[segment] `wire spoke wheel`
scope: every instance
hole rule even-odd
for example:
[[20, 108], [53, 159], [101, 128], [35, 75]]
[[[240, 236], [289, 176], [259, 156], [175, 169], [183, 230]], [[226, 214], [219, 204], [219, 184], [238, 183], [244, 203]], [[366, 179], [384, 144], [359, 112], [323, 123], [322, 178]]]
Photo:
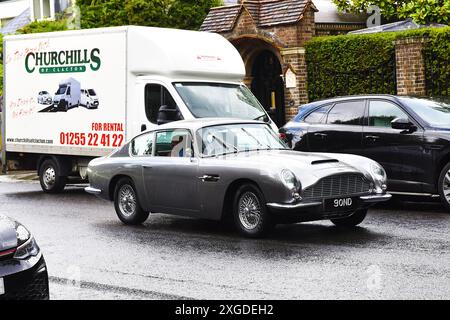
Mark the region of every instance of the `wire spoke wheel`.
[[258, 197], [252, 192], [245, 192], [240, 198], [238, 203], [238, 207], [239, 219], [241, 223], [246, 229], [251, 230], [257, 228], [260, 223], [261, 219], [261, 206]]
[[135, 193], [133, 189], [130, 185], [126, 184], [124, 184], [120, 189], [118, 194], [119, 198], [119, 207], [121, 212], [125, 217], [129, 217], [132, 215], [136, 212], [136, 197]]

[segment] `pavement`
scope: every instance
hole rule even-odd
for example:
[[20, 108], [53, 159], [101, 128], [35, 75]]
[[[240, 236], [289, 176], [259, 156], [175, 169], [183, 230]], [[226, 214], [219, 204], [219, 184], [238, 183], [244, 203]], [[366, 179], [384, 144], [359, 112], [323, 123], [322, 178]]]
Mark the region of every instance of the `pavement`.
[[327, 299], [450, 299], [450, 214], [443, 209], [439, 203], [405, 202], [390, 202], [371, 209], [367, 218], [360, 227], [340, 230], [327, 221], [278, 226], [268, 238], [256, 240], [242, 238], [233, 230], [220, 223], [152, 213], [145, 224], [133, 227], [122, 225], [116, 216], [112, 203], [98, 199], [85, 193], [81, 187], [71, 186], [61, 195], [45, 195], [36, 180], [20, 180], [0, 175], [0, 214], [6, 214], [22, 222], [33, 232], [43, 252], [48, 265], [52, 299]]

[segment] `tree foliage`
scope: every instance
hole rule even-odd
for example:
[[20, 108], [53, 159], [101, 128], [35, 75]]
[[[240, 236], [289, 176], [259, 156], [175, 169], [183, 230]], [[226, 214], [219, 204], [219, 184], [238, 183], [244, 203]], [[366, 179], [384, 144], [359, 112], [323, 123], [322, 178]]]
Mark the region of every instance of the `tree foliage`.
[[416, 23], [423, 24], [435, 23], [450, 24], [450, 0], [333, 0], [333, 1], [341, 11], [358, 12], [366, 12], [369, 6], [374, 5], [380, 8], [382, 16], [387, 19], [401, 19], [412, 18]]
[[135, 25], [189, 29], [198, 29], [209, 11], [210, 7], [218, 6], [223, 4], [222, 0], [154, 0], [150, 1], [146, 0], [78, 0], [76, 4], [80, 7], [81, 15], [81, 28], [90, 28], [127, 25]]
[[64, 20], [48, 21], [36, 21], [29, 24], [23, 27], [22, 29], [18, 30], [18, 33], [21, 34], [40, 33], [47, 32], [62, 31], [67, 30], [67, 24], [66, 20], [62, 19]]

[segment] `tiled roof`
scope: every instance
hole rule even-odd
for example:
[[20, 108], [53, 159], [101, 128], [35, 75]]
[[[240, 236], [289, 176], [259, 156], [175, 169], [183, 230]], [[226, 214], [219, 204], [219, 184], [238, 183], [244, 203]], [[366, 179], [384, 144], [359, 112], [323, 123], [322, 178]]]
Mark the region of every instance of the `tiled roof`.
[[311, 5], [313, 9], [317, 11], [311, 0], [262, 0], [258, 1], [254, 0], [247, 0], [240, 4], [215, 8], [211, 9], [203, 23], [200, 30], [203, 31], [224, 32], [231, 31], [242, 9], [245, 8], [251, 15], [256, 24], [260, 27], [266, 27], [276, 25], [297, 23], [302, 17], [304, 12], [308, 5]]
[[5, 35], [8, 34], [12, 34], [18, 32], [16, 31], [22, 28], [31, 22], [30, 17], [30, 9], [26, 9], [25, 11], [15, 18], [7, 23], [4, 28], [0, 29], [0, 33]]
[[229, 6], [214, 8], [211, 9], [204, 21], [200, 29], [201, 31], [224, 32], [232, 30], [234, 26], [236, 20], [238, 16], [242, 9], [242, 5], [232, 5], [234, 6]]
[[280, 24], [286, 24], [295, 23], [299, 21], [302, 17], [303, 12], [310, 1], [304, 0], [286, 0], [282, 1], [272, 1], [265, 3], [261, 3], [259, 18], [259, 26], [270, 26]]

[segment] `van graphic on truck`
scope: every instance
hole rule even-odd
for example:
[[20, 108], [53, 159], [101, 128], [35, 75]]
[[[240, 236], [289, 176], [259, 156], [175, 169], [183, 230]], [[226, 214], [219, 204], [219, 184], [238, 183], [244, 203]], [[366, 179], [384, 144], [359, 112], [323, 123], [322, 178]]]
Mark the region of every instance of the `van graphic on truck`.
[[97, 109], [99, 105], [99, 100], [97, 95], [94, 89], [81, 89], [81, 94], [80, 105], [85, 107], [88, 109]]
[[81, 95], [81, 89], [80, 82], [73, 78], [69, 78], [60, 82], [59, 87], [53, 99], [53, 106], [59, 110], [66, 111], [74, 107], [78, 107], [80, 105]]

